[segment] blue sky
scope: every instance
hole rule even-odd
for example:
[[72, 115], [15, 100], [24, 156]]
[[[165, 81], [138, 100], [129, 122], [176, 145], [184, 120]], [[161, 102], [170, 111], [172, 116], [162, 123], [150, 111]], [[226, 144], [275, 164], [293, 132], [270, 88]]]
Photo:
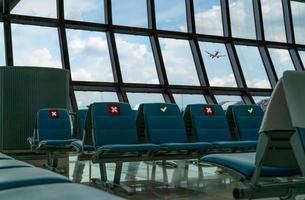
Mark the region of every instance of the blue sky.
[[[111, 65], [105, 33], [75, 30], [69, 29], [67, 35], [72, 75], [72, 80], [91, 81], [100, 81], [113, 82], [113, 78]], [[61, 67], [59, 44], [57, 29], [53, 28], [24, 25], [13, 25], [12, 30], [15, 61], [15, 65], [38, 65], [50, 67]], [[159, 84], [149, 38], [145, 36], [138, 36], [115, 34], [118, 51], [124, 82]], [[170, 84], [200, 85], [188, 41], [160, 38], [161, 50]], [[200, 42], [200, 48], [211, 86], [237, 87], [231, 65], [224, 44]], [[220, 0], [194, 0], [196, 27], [198, 33], [214, 35], [223, 35]], [[237, 51], [247, 83], [249, 87], [271, 88], [257, 48], [253, 47], [237, 46]], [[113, 24], [141, 27], [147, 28], [146, 0], [112, 0]], [[155, 0], [157, 24], [157, 28], [178, 31], [186, 31], [185, 0]], [[254, 19], [251, 0], [229, 0], [233, 33], [234, 37], [250, 38], [255, 39]], [[104, 23], [103, 0], [65, 0], [65, 19], [100, 23]], [[285, 41], [285, 33], [283, 23], [283, 16], [280, 1], [268, 0], [262, 0], [263, 14], [265, 24], [266, 38], [273, 41]], [[56, 0], [22, 0], [11, 13], [56, 18]], [[305, 3], [292, 3], [293, 15], [297, 41], [304, 44], [305, 24], [304, 26], [305, 8]], [[292, 62], [287, 50], [270, 49], [270, 53], [279, 77], [285, 69], [293, 69]], [[77, 92], [79, 105], [84, 106], [94, 100], [117, 100], [115, 93], [87, 93]], [[149, 98], [140, 94], [128, 94], [130, 100], [134, 106], [140, 102], [149, 100], [158, 101], [163, 99], [162, 95], [153, 95]], [[185, 102], [193, 102], [204, 101], [203, 96], [187, 95], [183, 98], [179, 95], [174, 95], [181, 108]], [[225, 56], [218, 59], [211, 59], [206, 52], [214, 52], [218, 50]], [[241, 99], [238, 97], [230, 97], [233, 102]], [[218, 96], [218, 100], [223, 101], [226, 97]], [[3, 57], [2, 61], [4, 65], [4, 53], [0, 53]], [[305, 53], [300, 54], [305, 61]], [[0, 51], [4, 52], [3, 47]]]

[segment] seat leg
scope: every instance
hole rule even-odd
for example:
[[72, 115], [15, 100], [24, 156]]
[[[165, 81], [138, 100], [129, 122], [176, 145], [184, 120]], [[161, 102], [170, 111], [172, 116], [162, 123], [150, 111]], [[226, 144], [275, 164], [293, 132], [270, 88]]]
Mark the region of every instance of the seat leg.
[[[73, 177], [73, 180], [72, 181], [77, 183], [81, 183], [82, 179], [83, 171], [84, 173], [85, 163], [83, 161], [79, 161], [77, 160], [75, 164], [75, 165], [72, 177]], [[91, 177], [89, 175], [89, 181]]]
[[152, 167], [151, 180], [154, 181], [156, 180], [156, 168], [157, 166], [155, 162], [154, 161]]
[[99, 163], [100, 173], [101, 181], [105, 183], [108, 181], [107, 177], [106, 164], [104, 163]]
[[116, 185], [120, 185], [121, 176], [123, 164], [121, 161], [117, 161], [116, 164], [115, 170], [114, 179], [113, 183]]
[[125, 177], [125, 180], [129, 180], [134, 181], [136, 180], [136, 175], [137, 175], [140, 164], [140, 162], [130, 162], [128, 166], [127, 173]]
[[162, 162], [162, 168], [163, 178], [164, 184], [168, 185], [168, 178], [166, 166], [166, 162], [164, 159]]

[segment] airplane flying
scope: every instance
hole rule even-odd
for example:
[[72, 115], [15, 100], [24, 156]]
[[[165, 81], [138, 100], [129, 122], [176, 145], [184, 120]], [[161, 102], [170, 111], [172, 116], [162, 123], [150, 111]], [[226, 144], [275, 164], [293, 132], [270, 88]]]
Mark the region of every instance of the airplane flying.
[[216, 50], [214, 54], [213, 54], [207, 51], [205, 51], [212, 59], [217, 58], [225, 57], [225, 55], [222, 55], [220, 54], [221, 52], [218, 48], [217, 52]]

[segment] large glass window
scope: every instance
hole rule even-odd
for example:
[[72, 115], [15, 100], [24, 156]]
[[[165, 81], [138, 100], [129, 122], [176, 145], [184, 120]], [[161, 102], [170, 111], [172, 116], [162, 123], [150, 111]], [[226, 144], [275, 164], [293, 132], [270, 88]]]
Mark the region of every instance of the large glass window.
[[293, 21], [295, 37], [296, 43], [303, 44], [305, 44], [305, 36], [304, 38], [305, 32], [305, 25], [304, 21], [305, 17], [305, 2], [295, 1], [289, 1], [291, 2], [291, 6]]
[[230, 11], [230, 15], [232, 31], [232, 35], [235, 37], [254, 39], [256, 38], [255, 24], [254, 21], [253, 5], [252, 0], [231, 0], [229, 1]]
[[126, 3], [126, 0], [112, 0], [112, 8], [113, 20], [113, 24], [128, 26], [143, 27], [147, 27], [147, 11], [146, 0], [128, 0], [128, 3]]
[[159, 29], [177, 31], [182, 31], [186, 32], [187, 30], [186, 13], [185, 0], [155, 0], [156, 19], [157, 23], [157, 28]]
[[116, 41], [120, 62], [121, 70], [124, 82], [135, 83], [148, 83], [157, 84], [159, 83], [155, 64], [150, 43], [149, 38], [144, 36], [138, 36], [130, 35], [116, 34]]
[[64, 0], [64, 5], [65, 19], [71, 20], [82, 21], [100, 23], [104, 23], [104, 1], [100, 0]]
[[247, 86], [250, 88], [271, 88], [271, 87], [261, 56], [257, 47], [246, 46], [236, 45], [236, 48], [245, 79], [246, 79]]
[[305, 51], [298, 51], [301, 58], [301, 60], [303, 64], [304, 67], [305, 65]]
[[277, 49], [269, 48], [269, 52], [273, 63], [278, 79], [282, 77], [284, 71], [289, 70], [295, 70], [292, 60], [288, 51], [289, 50], [283, 49]]
[[203, 34], [216, 35], [223, 35], [222, 15], [221, 12], [220, 0], [194, 0], [195, 15], [196, 29], [197, 33]]
[[20, 0], [17, 4], [12, 10], [11, 13], [14, 14], [43, 17], [54, 18], [56, 18], [57, 17], [56, 0]]
[[80, 109], [85, 109], [91, 104], [97, 102], [119, 102], [117, 94], [114, 92], [104, 92], [86, 91], [76, 91], [75, 94], [79, 110]]
[[128, 98], [129, 102], [129, 103], [134, 110], [137, 110], [140, 104], [145, 103], [163, 103], [165, 102], [162, 94], [156, 93], [127, 93]]
[[95, 32], [67, 29], [67, 38], [69, 51], [72, 79], [76, 81], [98, 81], [113, 82], [113, 76], [110, 59], [108, 47], [105, 33], [101, 32]]
[[199, 80], [194, 61], [191, 51], [189, 43], [187, 40], [183, 40], [171, 39], [159, 38], [164, 62], [168, 78], [170, 84], [177, 85], [200, 85]]
[[236, 81], [233, 72], [232, 68], [225, 45], [220, 43], [202, 42], [199, 43], [201, 51], [201, 52], [204, 62], [205, 68], [207, 72], [209, 80], [209, 82], [211, 86], [228, 87], [237, 87]]
[[187, 105], [194, 104], [205, 104], [206, 102], [206, 101], [203, 95], [193, 94], [173, 94], [176, 104], [178, 105], [181, 111], [184, 111]]
[[28, 66], [51, 67], [62, 68], [58, 32], [57, 28], [37, 26], [27, 25], [12, 24], [12, 40], [13, 44], [14, 66]]
[[269, 96], [253, 96], [253, 98], [255, 102], [255, 104], [259, 106], [265, 111], [268, 105], [270, 98]]
[[271, 41], [286, 42], [286, 37], [284, 20], [283, 13], [282, 1], [278, 0], [261, 0], [263, 18], [265, 35], [265, 39]]
[[219, 105], [221, 105], [224, 110], [225, 110], [231, 105], [237, 105], [244, 104], [243, 100], [242, 100], [241, 96], [227, 95], [215, 95], [215, 97]]

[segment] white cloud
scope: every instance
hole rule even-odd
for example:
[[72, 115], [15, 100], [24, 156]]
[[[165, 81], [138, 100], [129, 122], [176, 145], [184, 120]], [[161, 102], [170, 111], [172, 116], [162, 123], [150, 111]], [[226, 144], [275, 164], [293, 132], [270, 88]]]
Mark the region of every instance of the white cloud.
[[23, 14], [35, 16], [52, 17], [56, 17], [56, 1], [52, 0], [21, 0], [12, 11], [13, 14]]
[[196, 29], [198, 33], [211, 34], [222, 35], [223, 33], [222, 22], [221, 9], [219, 5], [213, 5], [212, 8], [203, 12], [196, 13], [195, 15], [196, 25], [197, 25]]
[[41, 48], [43, 49], [37, 49], [33, 51], [33, 53], [29, 55], [28, 60], [28, 65], [37, 66], [53, 67], [62, 68], [62, 66], [61, 61], [54, 58], [53, 57], [50, 52], [49, 49], [45, 48]]
[[208, 81], [211, 83], [209, 84], [213, 86], [217, 86], [222, 87], [220, 86], [227, 87], [232, 87], [236, 86], [236, 82], [235, 79], [234, 74], [228, 74], [230, 75], [219, 77], [214, 77]]

